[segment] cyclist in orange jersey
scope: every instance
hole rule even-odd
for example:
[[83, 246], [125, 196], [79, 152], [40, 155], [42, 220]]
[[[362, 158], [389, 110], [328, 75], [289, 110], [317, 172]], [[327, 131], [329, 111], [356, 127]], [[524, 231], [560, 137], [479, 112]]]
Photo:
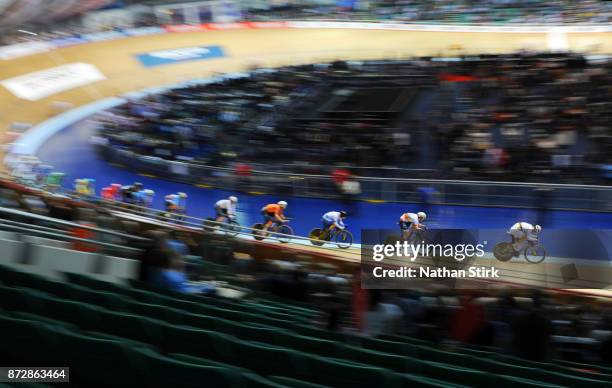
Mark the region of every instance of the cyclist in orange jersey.
[[278, 203], [274, 204], [268, 204], [262, 208], [262, 214], [264, 217], [264, 226], [263, 230], [267, 230], [272, 224], [277, 223], [283, 223], [287, 221], [283, 214], [284, 210], [287, 206], [287, 202], [283, 201], [279, 201]]

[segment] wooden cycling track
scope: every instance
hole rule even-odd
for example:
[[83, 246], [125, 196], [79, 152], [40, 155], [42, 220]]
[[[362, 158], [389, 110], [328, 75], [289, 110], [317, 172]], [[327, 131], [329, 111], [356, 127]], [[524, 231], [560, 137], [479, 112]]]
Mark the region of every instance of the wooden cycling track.
[[[456, 55], [460, 53], [497, 53], [521, 50], [546, 50], [549, 45], [548, 35], [544, 33], [464, 33], [334, 29], [262, 29], [258, 30], [240, 30], [173, 33], [135, 37], [77, 45], [10, 60], [0, 61], [0, 80], [72, 62], [83, 62], [93, 64], [101, 70], [107, 79], [94, 84], [54, 95], [34, 102], [18, 99], [4, 88], [0, 88], [0, 131], [5, 131], [12, 122], [39, 123], [55, 113], [51, 105], [55, 101], [70, 102], [76, 106], [106, 97], [149, 87], [176, 83], [189, 79], [206, 77], [216, 73], [234, 72], [244, 70], [254, 66], [277, 66], [340, 59], [374, 59], [432, 55]], [[227, 54], [225, 58], [202, 61], [194, 61], [149, 68], [143, 67], [133, 55], [158, 50], [195, 46], [200, 45], [220, 45]], [[569, 49], [583, 52], [612, 53], [612, 33], [567, 33], [567, 45]]]
[[[345, 59], [359, 60], [372, 59], [405, 58], [413, 56], [455, 56], [461, 54], [496, 53], [545, 50], [551, 46], [550, 37], [547, 33], [497, 33], [485, 32], [471, 33], [341, 29], [259, 29], [173, 33], [125, 38], [115, 40], [83, 44], [0, 62], [0, 80], [73, 62], [83, 62], [95, 65], [108, 79], [64, 92], [36, 101], [29, 101], [16, 98], [6, 89], [0, 87], [0, 130], [3, 135], [12, 123], [19, 122], [37, 124], [57, 113], [52, 106], [55, 101], [68, 102], [77, 106], [104, 98], [150, 87], [174, 84], [190, 79], [209, 77], [216, 74], [241, 71], [255, 67], [271, 67]], [[191, 61], [149, 68], [142, 66], [134, 55], [159, 50], [206, 45], [217, 45], [222, 47], [226, 54], [224, 58], [200, 61]], [[564, 37], [567, 49], [590, 54], [612, 54], [612, 33], [567, 33]], [[334, 253], [340, 260], [359, 261], [358, 249]]]

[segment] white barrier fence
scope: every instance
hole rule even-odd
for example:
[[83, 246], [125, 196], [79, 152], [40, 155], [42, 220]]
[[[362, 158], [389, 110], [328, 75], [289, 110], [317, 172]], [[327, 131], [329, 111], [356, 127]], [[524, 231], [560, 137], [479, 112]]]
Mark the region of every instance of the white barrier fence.
[[[25, 241], [0, 238], [0, 264], [25, 272], [39, 275], [58, 280], [62, 280], [62, 273], [70, 273], [85, 274], [100, 280], [116, 283], [127, 284], [129, 279], [137, 279], [140, 265], [138, 260], [128, 259], [78, 251], [47, 245], [40, 245]], [[22, 256], [27, 249], [27, 257]]]

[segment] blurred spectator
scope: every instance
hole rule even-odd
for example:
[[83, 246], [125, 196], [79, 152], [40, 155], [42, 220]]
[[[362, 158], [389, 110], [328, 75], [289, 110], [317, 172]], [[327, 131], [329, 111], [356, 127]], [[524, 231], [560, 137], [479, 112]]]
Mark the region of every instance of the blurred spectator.
[[343, 184], [349, 179], [350, 179], [351, 175], [350, 171], [344, 168], [338, 167], [339, 168], [335, 168], [332, 172], [332, 178], [337, 187], [341, 190]]
[[149, 282], [153, 285], [162, 288], [178, 292], [189, 293], [214, 293], [216, 287], [206, 284], [191, 284], [189, 283], [184, 271], [184, 261], [177, 255], [169, 255], [169, 261], [165, 266], [152, 268], [149, 277]]
[[[75, 208], [74, 211], [76, 215], [73, 220], [80, 225], [88, 227], [97, 227], [95, 222], [97, 215], [95, 209]], [[93, 240], [97, 240], [97, 233], [93, 230], [77, 226], [72, 228], [71, 232], [72, 236], [80, 239]], [[72, 249], [84, 252], [94, 252], [98, 251], [98, 246], [95, 244], [83, 241], [75, 240], [72, 243]]]
[[305, 301], [309, 300], [309, 286], [307, 282], [307, 274], [301, 270], [296, 268], [287, 273], [273, 273], [263, 277], [260, 282], [262, 289], [267, 291], [275, 295], [286, 298], [301, 301]]
[[402, 311], [397, 305], [390, 303], [383, 303], [383, 293], [379, 290], [370, 290], [369, 308], [364, 317], [364, 332], [372, 336], [375, 336], [383, 334], [391, 334], [398, 331], [398, 329], [401, 325], [401, 320], [403, 315]]
[[[402, 23], [424, 22], [437, 24], [444, 23], [460, 24], [464, 23], [477, 24], [555, 24], [605, 24], [612, 21], [612, 6], [606, 0], [586, 0], [578, 2], [570, 0], [503, 0], [499, 1], [473, 0], [434, 0], [430, 1], [414, 0], [391, 0], [379, 2], [352, 3], [348, 6], [338, 6], [336, 2], [271, 2], [263, 9], [248, 2], [241, 5], [244, 20], [272, 21], [296, 19], [301, 20], [375, 21]], [[133, 13], [129, 22], [121, 18], [107, 23], [87, 23], [82, 15], [72, 15], [68, 20], [61, 18], [49, 26], [49, 20], [42, 17], [24, 21], [19, 30], [9, 28], [0, 37], [0, 44], [13, 44], [31, 41], [78, 38], [91, 33], [111, 31], [121, 28], [154, 26], [160, 23], [154, 8], [146, 8], [146, 3], [153, 5], [158, 2], [138, 2], [140, 4], [138, 13]], [[24, 30], [30, 31], [35, 34], [24, 34]]]
[[312, 4], [302, 2], [279, 8], [271, 7], [266, 10], [252, 10], [247, 14], [248, 19], [263, 20], [296, 19], [300, 20], [309, 19], [362, 20], [366, 21], [377, 20], [399, 22], [420, 22], [461, 24], [462, 23], [549, 24], [578, 23], [606, 23], [612, 21], [612, 6], [607, 1], [593, 0], [578, 2], [568, 0], [535, 0], [531, 1], [515, 0], [492, 1], [478, 0], [461, 0], [457, 1], [441, 0], [426, 1], [416, 0], [393, 0], [381, 2], [370, 2], [367, 6], [355, 7], [340, 7], [336, 5]]
[[512, 323], [513, 335], [513, 349], [516, 355], [523, 358], [535, 361], [546, 361], [550, 356], [550, 342], [553, 331], [551, 321], [544, 315], [541, 303], [541, 295], [535, 295], [533, 307], [521, 312], [519, 312]]
[[475, 302], [472, 296], [468, 295], [462, 299], [462, 303], [461, 308], [452, 316], [450, 324], [450, 335], [456, 340], [465, 343], [473, 343], [485, 326], [485, 311], [483, 306]]
[[422, 320], [424, 316], [424, 308], [419, 299], [420, 294], [417, 291], [406, 290], [398, 297], [398, 306], [402, 309], [403, 315], [403, 326], [398, 332], [411, 336], [417, 336], [419, 332], [419, 324]]
[[183, 258], [191, 253], [190, 252], [189, 248], [181, 239], [179, 231], [174, 230], [169, 233], [169, 238], [165, 241], [170, 250], [171, 250], [181, 258]]
[[252, 167], [248, 164], [242, 163], [238, 163], [235, 167], [234, 173], [237, 179], [238, 187], [241, 187], [245, 189], [249, 188], [249, 184], [252, 173]]
[[152, 230], [144, 233], [142, 236], [149, 239], [146, 245], [141, 247], [143, 251], [139, 259], [140, 263], [140, 269], [139, 280], [148, 281], [150, 273], [154, 268], [167, 268], [170, 262], [172, 251], [169, 249], [166, 241], [168, 236], [166, 232], [159, 230]]

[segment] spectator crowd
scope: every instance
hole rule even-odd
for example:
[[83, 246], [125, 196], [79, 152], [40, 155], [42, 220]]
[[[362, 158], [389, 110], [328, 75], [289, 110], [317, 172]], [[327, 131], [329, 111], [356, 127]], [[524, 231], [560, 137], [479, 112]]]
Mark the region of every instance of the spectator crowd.
[[612, 6], [609, 2], [596, 0], [582, 1], [561, 0], [557, 1], [535, 0], [463, 0], [459, 1], [443, 0], [428, 1], [418, 0], [392, 0], [388, 1], [369, 2], [368, 6], [344, 7], [333, 5], [325, 6], [301, 2], [297, 5], [271, 9], [265, 12], [259, 11], [247, 14], [247, 18], [271, 20], [278, 19], [310, 19], [314, 18], [325, 19], [378, 20], [398, 22], [458, 23], [515, 24], [555, 24], [578, 23], [609, 23], [612, 17]]
[[[497, 24], [512, 25], [526, 24], [537, 25], [549, 24], [553, 25], [574, 24], [606, 24], [612, 22], [612, 3], [604, 0], [587, 0], [583, 1], [563, 0], [462, 0], [458, 1], [444, 0], [427, 1], [423, 0], [387, 0], [364, 2], [347, 2], [344, 6], [338, 2], [303, 1], [293, 2], [241, 2], [241, 20], [250, 21], [305, 20], [361, 21], [407, 23]], [[153, 6], [160, 5], [159, 0], [125, 2], [125, 7], [137, 2], [137, 11], [130, 15], [129, 23], [124, 20], [116, 20], [119, 25], [111, 24], [89, 24], [83, 15], [74, 15], [66, 19], [52, 21], [26, 20], [18, 31], [11, 28], [5, 29], [0, 37], [0, 44], [11, 44], [35, 40], [48, 40], [70, 38], [78, 38], [83, 35], [102, 32], [112, 32], [115, 27], [145, 27], [163, 24]], [[23, 33], [24, 30], [36, 34]]]
[[521, 53], [462, 58], [458, 61], [443, 61], [420, 58], [402, 61], [323, 64], [253, 71], [247, 77], [226, 79], [215, 83], [187, 86], [132, 101], [97, 117], [98, 133], [96, 143], [108, 148], [131, 151], [137, 155], [220, 167], [257, 166], [264, 170], [330, 174], [334, 166], [371, 169], [364, 175], [378, 176], [382, 167], [392, 167], [412, 178], [426, 173], [445, 178], [544, 181], [576, 183], [601, 183], [607, 180], [612, 144], [610, 123], [612, 79], [610, 62], [606, 60], [589, 60], [579, 55]]

